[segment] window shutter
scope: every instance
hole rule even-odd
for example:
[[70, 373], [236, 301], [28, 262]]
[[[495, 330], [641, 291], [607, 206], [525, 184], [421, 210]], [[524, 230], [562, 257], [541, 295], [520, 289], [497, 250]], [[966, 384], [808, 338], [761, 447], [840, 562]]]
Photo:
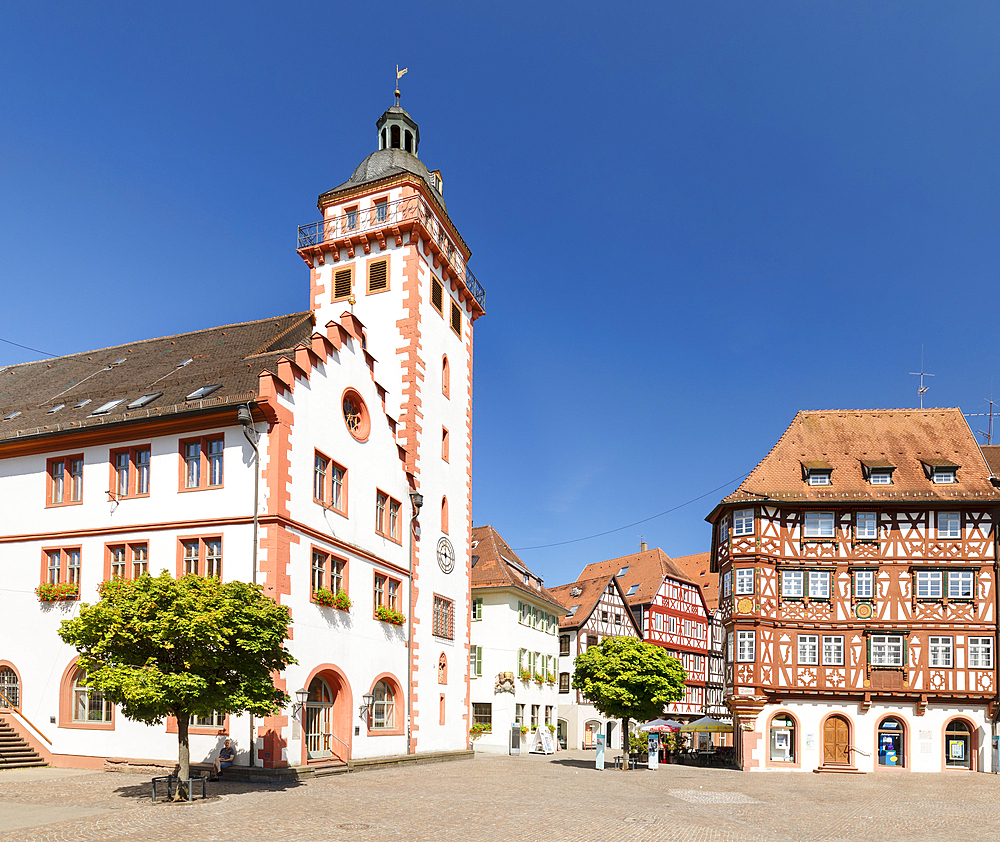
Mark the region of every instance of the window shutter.
[[524, 669], [523, 664], [524, 655], [526, 650], [524, 649], [518, 649], [518, 667], [517, 671], [519, 676]]
[[350, 297], [352, 290], [352, 269], [347, 268], [336, 271], [334, 275], [334, 299]]
[[431, 300], [434, 307], [440, 312], [443, 308], [443, 291], [442, 284], [436, 279], [432, 279]]
[[524, 620], [523, 603], [522, 601], [518, 601], [518, 622], [523, 625]]
[[368, 292], [382, 291], [388, 288], [387, 281], [387, 260], [381, 260], [369, 264], [368, 271]]
[[456, 303], [452, 301], [451, 316], [451, 325], [453, 330], [460, 336], [462, 331], [462, 314], [460, 309]]

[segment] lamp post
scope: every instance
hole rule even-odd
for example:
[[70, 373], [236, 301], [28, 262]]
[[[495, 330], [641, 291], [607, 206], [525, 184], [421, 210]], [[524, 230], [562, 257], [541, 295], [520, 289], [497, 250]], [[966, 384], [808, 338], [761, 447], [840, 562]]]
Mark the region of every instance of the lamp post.
[[363, 704], [359, 711], [359, 718], [360, 718], [367, 723], [374, 703], [374, 695], [370, 693], [366, 693], [362, 695]]

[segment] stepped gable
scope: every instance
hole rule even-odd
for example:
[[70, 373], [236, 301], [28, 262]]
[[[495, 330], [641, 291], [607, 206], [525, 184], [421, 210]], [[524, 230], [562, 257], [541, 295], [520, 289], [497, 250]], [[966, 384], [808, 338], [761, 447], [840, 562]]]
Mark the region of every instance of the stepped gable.
[[[828, 504], [835, 501], [874, 500], [892, 502], [1000, 498], [1000, 490], [990, 483], [990, 469], [961, 411], [956, 408], [939, 409], [827, 410], [800, 410], [779, 440], [735, 491], [723, 499], [723, 503], [791, 500], [796, 502]], [[957, 483], [935, 484], [928, 478], [925, 465], [958, 465]], [[866, 464], [875, 467], [894, 467], [892, 485], [871, 486], [863, 473]], [[804, 480], [805, 469], [817, 465], [832, 471], [830, 486], [811, 486]]]
[[[580, 574], [581, 579], [602, 576], [615, 576], [622, 591], [626, 595], [633, 585], [639, 585], [633, 596], [625, 596], [626, 603], [630, 606], [652, 603], [666, 575], [688, 582], [688, 576], [675, 565], [667, 554], [657, 547], [637, 553], [587, 565]], [[629, 568], [619, 577], [618, 571], [625, 567]]]
[[718, 575], [711, 572], [710, 568], [711, 552], [703, 552], [671, 559], [675, 567], [683, 571], [687, 579], [700, 587], [706, 605], [711, 613], [718, 609]]
[[[530, 570], [491, 525], [472, 527], [472, 546], [473, 550], [471, 580], [471, 587], [510, 587], [548, 602], [560, 611], [565, 609], [565, 604], [558, 600], [550, 590], [541, 585], [542, 579]], [[523, 582], [525, 573], [532, 580], [530, 585]]]
[[[39, 361], [0, 368], [0, 419], [19, 413], [8, 420], [0, 420], [0, 440], [38, 436], [127, 421], [175, 415], [196, 410], [243, 403], [257, 396], [259, 372], [269, 367], [276, 367], [279, 358], [310, 338], [314, 325], [314, 315], [308, 311], [130, 343]], [[203, 398], [187, 400], [199, 388], [219, 385]], [[105, 414], [94, 415], [94, 411], [113, 400], [123, 401]], [[141, 407], [129, 408], [129, 403], [162, 392]]]
[[[561, 629], [572, 629], [583, 625], [592, 613], [600, 598], [610, 582], [614, 580], [613, 576], [609, 574], [587, 579], [581, 579], [569, 584], [552, 588], [551, 592], [559, 604], [566, 606], [567, 614], [560, 615], [559, 625]], [[572, 591], [577, 588], [581, 589], [579, 595], [573, 595]], [[573, 606], [578, 606], [577, 610], [570, 616], [568, 612], [573, 610]]]

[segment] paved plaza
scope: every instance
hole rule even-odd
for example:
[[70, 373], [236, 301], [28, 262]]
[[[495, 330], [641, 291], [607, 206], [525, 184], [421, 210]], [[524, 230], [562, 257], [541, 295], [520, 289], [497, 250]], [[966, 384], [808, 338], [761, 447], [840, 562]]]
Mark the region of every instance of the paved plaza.
[[554, 756], [487, 757], [444, 763], [387, 768], [290, 784], [212, 783], [209, 800], [191, 805], [151, 805], [148, 776], [47, 769], [0, 772], [0, 839], [12, 842], [123, 840], [138, 842], [288, 839], [294, 842], [329, 840], [462, 840], [468, 842], [511, 840], [602, 840], [794, 841], [997, 840], [1000, 836], [1000, 776], [985, 774], [917, 774], [823, 775], [808, 773], [749, 774], [726, 770], [663, 765], [658, 771], [595, 771], [593, 752], [562, 752]]

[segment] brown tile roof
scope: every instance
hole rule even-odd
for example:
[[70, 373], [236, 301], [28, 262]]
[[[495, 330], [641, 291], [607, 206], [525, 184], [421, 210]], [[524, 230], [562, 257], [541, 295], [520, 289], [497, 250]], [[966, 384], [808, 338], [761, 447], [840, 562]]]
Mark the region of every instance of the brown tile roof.
[[[615, 576], [624, 594], [627, 594], [633, 585], [639, 586], [631, 597], [624, 597], [629, 606], [651, 603], [666, 575], [685, 581], [689, 578], [672, 563], [671, 559], [659, 547], [634, 554], [587, 565], [580, 574], [581, 579], [602, 576]], [[622, 576], [617, 575], [620, 569], [628, 568]]]
[[[196, 408], [241, 403], [257, 396], [259, 371], [271, 368], [282, 353], [307, 340], [313, 331], [313, 313], [304, 312], [147, 340], [49, 359], [0, 368], [0, 419], [19, 412], [14, 418], [0, 422], [0, 440], [49, 434], [65, 430], [191, 411]], [[186, 396], [205, 385], [221, 384], [201, 401], [186, 401]], [[129, 410], [127, 404], [147, 394], [163, 393], [143, 407]], [[125, 401], [103, 416], [92, 416], [93, 411], [107, 402], [120, 399]]]
[[687, 579], [700, 586], [705, 603], [710, 611], [716, 610], [718, 606], [718, 575], [711, 572], [710, 568], [711, 552], [703, 552], [671, 559], [675, 567], [684, 572]]
[[[989, 482], [990, 472], [972, 432], [958, 408], [941, 409], [849, 410], [800, 411], [769, 453], [733, 493], [722, 502], [773, 500], [821, 503], [837, 501], [878, 500], [890, 503], [918, 500], [1000, 499], [1000, 491]], [[874, 487], [867, 482], [862, 465], [866, 462], [872, 467], [876, 462], [895, 466], [892, 485]], [[804, 477], [804, 465], [821, 461], [833, 468], [831, 486], [809, 486]], [[925, 473], [925, 466], [937, 463], [959, 465], [957, 484], [934, 484]]]
[[[572, 616], [561, 615], [559, 623], [561, 629], [569, 629], [576, 628], [584, 624], [591, 614], [609, 582], [613, 581], [613, 576], [609, 574], [587, 579], [580, 579], [572, 583], [552, 588], [551, 592], [558, 602], [566, 607], [567, 611], [572, 610], [573, 606], [579, 606]], [[581, 592], [574, 595], [576, 588]]]
[[982, 445], [981, 450], [992, 472], [994, 477], [1000, 477], [1000, 445]]
[[[565, 611], [566, 605], [556, 598], [551, 591], [540, 584], [541, 578], [530, 570], [491, 525], [473, 526], [472, 533], [473, 549], [473, 562], [471, 578], [471, 587], [510, 587], [550, 603], [561, 611]], [[539, 582], [538, 587], [525, 584], [523, 579], [524, 571]]]

